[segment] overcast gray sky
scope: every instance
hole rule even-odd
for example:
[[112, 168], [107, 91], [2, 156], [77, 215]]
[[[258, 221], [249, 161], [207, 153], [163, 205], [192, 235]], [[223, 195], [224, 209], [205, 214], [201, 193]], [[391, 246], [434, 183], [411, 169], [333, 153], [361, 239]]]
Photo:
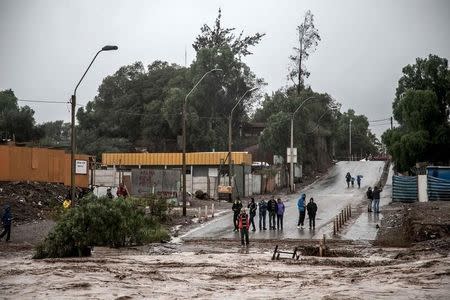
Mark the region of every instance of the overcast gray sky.
[[[296, 27], [307, 9], [311, 10], [322, 39], [316, 51], [306, 63], [311, 75], [306, 81], [315, 91], [328, 93], [343, 104], [343, 111], [352, 108], [359, 114], [364, 114], [371, 120], [382, 119], [391, 116], [391, 105], [402, 67], [415, 61], [415, 57], [424, 57], [431, 53], [450, 59], [450, 0], [422, 1], [360, 1], [299, 1], [263, 0], [255, 1], [229, 0], [175, 1], [59, 0], [0, 0], [0, 89], [12, 88], [19, 99], [54, 100], [64, 101], [69, 99], [77, 82], [95, 53], [105, 44], [119, 45], [119, 51], [101, 53], [78, 90], [78, 102], [82, 104], [93, 99], [103, 78], [115, 72], [120, 67], [140, 60], [146, 65], [157, 59], [184, 65], [185, 47], [189, 66], [195, 55], [191, 45], [204, 23], [212, 25], [221, 6], [224, 26], [234, 27], [248, 34], [257, 32], [266, 33], [261, 43], [251, 50], [255, 53], [244, 60], [258, 76], [264, 78], [268, 84], [265, 91], [269, 93], [289, 84], [286, 78], [289, 63], [288, 58], [296, 41]], [[20, 102], [34, 108], [37, 122], [56, 120], [70, 120], [69, 106], [62, 104], [35, 104]], [[379, 135], [388, 125], [371, 127]]]

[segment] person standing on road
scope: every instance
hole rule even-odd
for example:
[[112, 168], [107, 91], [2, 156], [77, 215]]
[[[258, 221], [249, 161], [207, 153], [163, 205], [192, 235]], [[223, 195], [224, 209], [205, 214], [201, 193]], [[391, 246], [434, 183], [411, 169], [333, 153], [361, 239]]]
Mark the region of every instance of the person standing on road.
[[361, 181], [362, 175], [357, 175], [356, 179], [358, 187], [359, 189], [361, 186]]
[[352, 189], [354, 187], [354, 183], [355, 179], [354, 177], [351, 177], [351, 183]]
[[375, 186], [373, 190], [373, 210], [375, 213], [379, 213], [379, 206], [380, 198], [380, 194], [382, 191], [382, 189], [377, 186]]
[[368, 205], [368, 212], [372, 212], [372, 208], [373, 194], [372, 187], [369, 187], [366, 193], [367, 198], [369, 202]]
[[306, 195], [303, 193], [297, 202], [297, 206], [299, 213], [299, 217], [297, 229], [298, 228], [304, 229], [305, 209], [305, 203]]
[[315, 220], [317, 209], [317, 204], [315, 203], [313, 198], [311, 197], [309, 202], [307, 205], [307, 211], [309, 219], [309, 229], [315, 229]]
[[267, 204], [263, 198], [258, 204], [259, 208], [259, 230], [266, 230], [266, 220]]
[[346, 176], [345, 176], [348, 188], [350, 187], [350, 182], [352, 177], [350, 173], [351, 172], [347, 172]]
[[277, 200], [277, 229], [280, 230], [280, 227], [282, 231], [283, 229], [283, 218], [285, 210], [285, 206], [281, 199], [279, 197]]
[[276, 213], [277, 207], [277, 203], [273, 196], [272, 197], [268, 202], [269, 220], [269, 227], [270, 231], [271, 229], [275, 230], [275, 225], [276, 227], [275, 220]]
[[10, 238], [11, 227], [12, 219], [11, 208], [9, 205], [5, 205], [3, 214], [1, 219], [3, 227], [3, 231], [0, 235], [0, 241], [6, 234], [6, 242], [9, 242]]
[[250, 216], [250, 223], [252, 226], [252, 231], [256, 231], [254, 220], [254, 219], [256, 215], [257, 206], [253, 197], [252, 196], [251, 201], [248, 205], [249, 212]]
[[235, 199], [232, 206], [233, 216], [234, 231], [238, 231], [238, 222], [239, 214], [241, 213], [242, 205], [242, 204], [239, 198]]
[[[239, 216], [239, 221], [238, 225], [241, 235], [241, 244], [242, 246], [246, 245], [249, 246], [249, 235], [248, 233], [250, 225], [249, 217], [247, 213], [245, 208], [244, 208]], [[244, 242], [244, 237], [245, 239], [245, 245]]]

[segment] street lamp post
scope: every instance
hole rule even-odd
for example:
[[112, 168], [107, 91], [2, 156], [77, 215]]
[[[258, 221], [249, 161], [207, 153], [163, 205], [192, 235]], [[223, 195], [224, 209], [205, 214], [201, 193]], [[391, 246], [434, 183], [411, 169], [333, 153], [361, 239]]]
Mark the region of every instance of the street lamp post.
[[351, 131], [352, 119], [350, 119], [349, 122], [349, 160], [352, 160], [352, 156], [350, 155], [352, 155], [351, 142]]
[[75, 119], [76, 99], [76, 95], [77, 89], [80, 84], [93, 63], [100, 52], [105, 51], [117, 50], [119, 48], [116, 46], [107, 45], [97, 52], [76, 86], [73, 94], [71, 97], [71, 200], [73, 205], [75, 198], [75, 153], [76, 144], [75, 125]]
[[302, 102], [291, 115], [291, 121], [290, 140], [290, 190], [292, 193], [295, 192], [294, 183], [294, 171], [293, 152], [293, 137], [294, 123], [294, 119], [295, 115], [307, 101], [314, 99], [318, 99], [314, 97], [310, 97], [302, 101]]
[[229, 124], [228, 145], [228, 150], [229, 180], [229, 186], [233, 185], [232, 184], [232, 178], [233, 174], [232, 169], [232, 116], [234, 111], [242, 100], [243, 100], [247, 93], [251, 92], [257, 89], [257, 86], [253, 88], [249, 89], [244, 93], [231, 110], [229, 118]]
[[182, 176], [182, 192], [183, 212], [183, 216], [186, 216], [186, 109], [187, 99], [188, 97], [208, 74], [215, 71], [222, 71], [222, 69], [215, 68], [205, 73], [189, 92], [186, 96], [183, 103], [182, 120]]

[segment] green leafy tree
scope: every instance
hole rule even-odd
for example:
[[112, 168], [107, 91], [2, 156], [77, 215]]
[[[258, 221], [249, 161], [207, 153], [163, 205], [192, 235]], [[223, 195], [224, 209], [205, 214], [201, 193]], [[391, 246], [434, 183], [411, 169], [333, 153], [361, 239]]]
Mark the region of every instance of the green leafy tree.
[[15, 138], [16, 141], [23, 142], [39, 139], [41, 132], [35, 128], [34, 111], [28, 106], [19, 107], [17, 99], [13, 91], [9, 89], [9, 90], [0, 91], [0, 137], [7, 139], [11, 139]]
[[448, 101], [450, 89], [450, 74], [447, 60], [430, 54], [428, 59], [417, 59], [414, 66], [409, 65], [402, 69], [404, 74], [400, 79], [393, 105], [393, 113], [400, 126], [396, 128], [388, 130], [383, 134], [382, 139], [393, 158], [396, 169], [401, 172], [409, 172], [416, 162], [430, 162], [436, 164], [448, 164], [450, 149], [450, 128], [448, 120]]
[[40, 140], [40, 144], [44, 146], [70, 146], [70, 139], [71, 127], [70, 123], [66, 123], [61, 120], [56, 121], [46, 122], [41, 124], [37, 125], [37, 130], [42, 131], [42, 137]]

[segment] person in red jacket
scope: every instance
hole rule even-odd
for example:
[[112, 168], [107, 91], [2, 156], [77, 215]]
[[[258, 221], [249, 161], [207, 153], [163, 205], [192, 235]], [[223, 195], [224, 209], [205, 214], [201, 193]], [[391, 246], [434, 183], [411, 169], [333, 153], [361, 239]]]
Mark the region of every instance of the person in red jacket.
[[[242, 209], [242, 211], [240, 215], [239, 216], [239, 220], [238, 225], [241, 235], [241, 243], [243, 246], [246, 245], [248, 246], [249, 244], [249, 233], [248, 235], [250, 225], [249, 216], [246, 211], [246, 209]], [[245, 239], [245, 244], [244, 241], [244, 237]]]
[[125, 198], [129, 195], [128, 191], [126, 187], [123, 183], [120, 183], [116, 193], [117, 195], [117, 197], [121, 197]]

